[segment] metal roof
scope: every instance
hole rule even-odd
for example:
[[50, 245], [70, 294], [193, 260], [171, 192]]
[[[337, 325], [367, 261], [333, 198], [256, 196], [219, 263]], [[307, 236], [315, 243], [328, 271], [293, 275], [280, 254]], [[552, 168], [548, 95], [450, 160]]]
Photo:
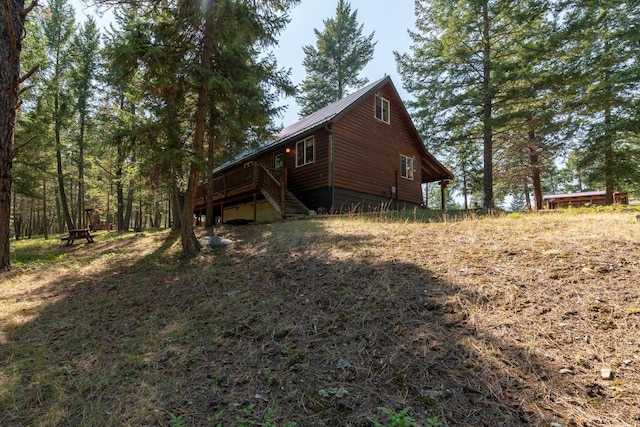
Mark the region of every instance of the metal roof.
[[223, 164], [213, 171], [214, 174], [244, 161], [262, 152], [295, 138], [299, 138], [329, 124], [347, 112], [363, 98], [376, 91], [390, 81], [390, 76], [385, 77], [360, 89], [353, 93], [303, 118], [297, 122], [281, 130], [276, 136], [274, 141], [263, 143], [258, 149], [250, 151], [246, 151], [242, 153], [234, 159]]
[[589, 192], [581, 192], [571, 193], [559, 194], [543, 195], [543, 200], [561, 198], [584, 197], [603, 196], [607, 193], [604, 191], [591, 191]]
[[300, 135], [323, 126], [329, 123], [334, 119], [350, 109], [348, 108], [358, 103], [361, 98], [368, 96], [370, 92], [374, 91], [381, 87], [389, 81], [390, 77], [387, 76], [362, 88], [355, 92], [339, 100], [334, 102], [323, 108], [303, 118], [299, 121], [283, 129], [279, 132], [276, 144]]

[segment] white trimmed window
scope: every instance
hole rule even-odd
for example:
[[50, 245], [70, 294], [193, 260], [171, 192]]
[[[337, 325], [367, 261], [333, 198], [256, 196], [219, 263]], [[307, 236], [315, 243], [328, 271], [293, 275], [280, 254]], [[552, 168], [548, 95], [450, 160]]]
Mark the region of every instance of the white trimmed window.
[[401, 156], [401, 177], [406, 179], [413, 180], [414, 174], [414, 158], [402, 155]]
[[296, 167], [299, 167], [308, 164], [312, 163], [314, 160], [314, 138], [313, 136], [301, 141], [296, 143]]
[[388, 124], [390, 123], [390, 104], [388, 100], [384, 98], [379, 94], [376, 94], [375, 117], [380, 120]]
[[279, 170], [281, 170], [283, 167], [283, 157], [284, 157], [282, 153], [281, 153], [274, 155], [274, 169]]

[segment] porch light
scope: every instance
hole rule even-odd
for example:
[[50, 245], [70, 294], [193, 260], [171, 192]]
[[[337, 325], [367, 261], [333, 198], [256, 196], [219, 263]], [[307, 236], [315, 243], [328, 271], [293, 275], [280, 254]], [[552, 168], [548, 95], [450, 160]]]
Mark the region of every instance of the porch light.
[[291, 148], [290, 147], [287, 147], [286, 146], [285, 151], [287, 154], [291, 152]]

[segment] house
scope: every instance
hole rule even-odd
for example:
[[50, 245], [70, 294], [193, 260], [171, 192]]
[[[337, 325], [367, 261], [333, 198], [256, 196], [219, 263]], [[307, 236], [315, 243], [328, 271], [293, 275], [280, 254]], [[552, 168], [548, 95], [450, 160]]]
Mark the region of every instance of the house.
[[206, 212], [206, 197], [213, 198], [214, 214], [219, 221], [264, 221], [298, 215], [307, 215], [312, 211], [321, 213], [358, 212], [376, 211], [382, 208], [395, 210], [418, 207], [423, 201], [423, 184], [437, 182], [441, 185], [443, 201], [447, 182], [454, 177], [435, 157], [428, 153], [415, 127], [390, 78], [384, 77], [283, 129], [274, 141], [217, 168], [207, 182], [199, 187], [196, 202], [196, 215], [200, 217]]
[[[579, 207], [591, 205], [606, 205], [605, 199], [606, 193], [605, 191], [591, 191], [589, 192], [583, 192], [560, 194], [544, 195], [543, 199], [546, 209], [554, 209], [572, 207]], [[628, 193], [613, 192], [613, 203], [628, 204]]]

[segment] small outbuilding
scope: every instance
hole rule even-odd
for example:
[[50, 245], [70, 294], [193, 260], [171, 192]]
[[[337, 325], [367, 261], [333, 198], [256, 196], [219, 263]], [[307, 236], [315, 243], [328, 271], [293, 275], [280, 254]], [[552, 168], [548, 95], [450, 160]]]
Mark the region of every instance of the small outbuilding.
[[[592, 191], [588, 192], [582, 192], [559, 194], [544, 195], [543, 199], [546, 209], [554, 209], [572, 207], [580, 207], [594, 205], [606, 205], [605, 199], [606, 195], [606, 191]], [[613, 202], [616, 204], [628, 204], [628, 193], [624, 192], [613, 192]]]

